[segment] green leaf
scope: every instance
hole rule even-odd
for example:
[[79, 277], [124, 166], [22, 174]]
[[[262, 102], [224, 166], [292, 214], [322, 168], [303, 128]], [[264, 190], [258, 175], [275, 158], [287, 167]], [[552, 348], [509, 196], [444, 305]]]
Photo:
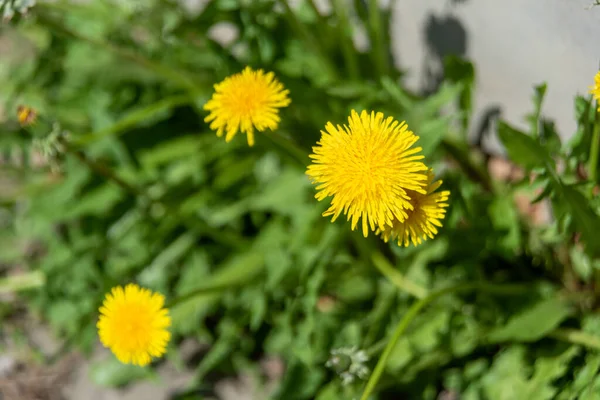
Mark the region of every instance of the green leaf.
[[560, 136], [556, 130], [554, 122], [546, 120], [543, 120], [541, 124], [540, 137], [540, 141], [548, 150], [552, 154], [557, 154], [560, 152], [562, 144], [561, 141]]
[[550, 176], [552, 177], [556, 193], [555, 202], [559, 203], [574, 223], [577, 230], [581, 233], [582, 239], [585, 244], [586, 251], [591, 257], [600, 254], [600, 237], [597, 233], [597, 227], [600, 226], [600, 216], [591, 208], [590, 204], [582, 193], [571, 185], [565, 185], [555, 173]]
[[521, 234], [519, 217], [512, 196], [500, 194], [494, 198], [489, 207], [490, 218], [496, 231], [502, 238], [498, 244], [506, 251], [512, 254], [516, 254], [521, 249]]
[[487, 374], [483, 377], [481, 381], [483, 388], [484, 398], [498, 400], [509, 400], [524, 399], [521, 394], [526, 385], [526, 376], [529, 369], [524, 360], [525, 348], [521, 346], [511, 346], [496, 357], [492, 367]]
[[539, 129], [540, 125], [540, 119], [542, 103], [548, 86], [544, 83], [535, 87], [535, 92], [533, 97], [534, 107], [534, 112], [526, 117], [530, 124], [530, 131], [533, 137], [539, 137], [540, 133]]
[[[248, 283], [264, 270], [264, 255], [257, 251], [252, 250], [246, 253], [234, 256], [223, 264], [211, 275], [204, 274], [202, 265], [184, 275], [185, 281], [180, 280], [178, 291], [178, 296], [185, 296], [197, 290], [218, 286], [234, 288], [243, 283]], [[219, 300], [220, 294], [217, 290], [208, 292], [202, 292], [172, 307], [171, 312], [174, 327], [185, 332], [198, 325], [201, 321], [191, 320], [191, 316], [203, 316], [205, 311]], [[199, 259], [200, 263], [206, 262]]]
[[68, 219], [86, 215], [94, 215], [99, 216], [106, 215], [110, 209], [116, 205], [123, 197], [123, 192], [119, 187], [111, 183], [106, 183], [98, 188], [88, 192], [76, 202], [65, 213], [64, 217]]
[[[173, 332], [183, 334], [193, 334], [200, 325], [203, 318], [211, 305], [211, 301], [205, 301], [191, 301], [178, 305], [170, 310], [172, 319], [172, 328]], [[176, 295], [183, 295], [192, 291], [197, 285], [197, 281], [208, 275], [209, 271], [209, 263], [207, 255], [203, 252], [199, 251], [194, 251], [187, 260], [186, 266], [183, 270], [177, 284], [175, 291]], [[211, 300], [217, 297], [216, 295], [212, 296], [206, 296]]]
[[327, 92], [330, 96], [337, 97], [344, 99], [354, 99], [362, 97], [367, 95], [374, 91], [374, 88], [369, 83], [362, 81], [352, 81], [348, 82], [337, 83], [332, 85], [327, 89]]
[[557, 400], [591, 400], [597, 398], [600, 394], [600, 380], [598, 374], [600, 370], [600, 356], [597, 354], [588, 354], [585, 359], [584, 365], [575, 372], [574, 380], [564, 387], [560, 394], [557, 396]]
[[180, 236], [161, 251], [148, 267], [139, 275], [139, 282], [144, 286], [157, 289], [165, 289], [167, 279], [169, 270], [175, 267], [177, 262], [192, 248], [196, 240], [195, 236], [189, 233], [187, 233]]
[[452, 103], [461, 94], [464, 85], [461, 83], [453, 83], [446, 81], [441, 86], [437, 92], [423, 101], [419, 106], [423, 110], [425, 115], [433, 115], [439, 112], [441, 108]]
[[435, 118], [430, 118], [422, 122], [418, 121], [412, 126], [408, 126], [420, 137], [416, 144], [417, 146], [421, 146], [423, 150], [423, 155], [426, 157], [430, 157], [439, 146], [439, 145], [449, 130], [451, 120], [455, 117], [451, 115]]
[[527, 169], [531, 169], [540, 167], [544, 167], [548, 165], [553, 165], [553, 161], [545, 149], [537, 142], [533, 138], [503, 122], [500, 122], [498, 128], [499, 137], [506, 149], [511, 160], [518, 165], [522, 166]]
[[587, 97], [579, 96], [575, 96], [575, 115], [577, 122], [577, 129], [574, 135], [567, 143], [568, 152], [571, 157], [581, 162], [587, 161], [589, 157], [590, 143], [591, 143], [596, 110], [593, 104], [592, 96], [591, 95]]
[[416, 353], [412, 349], [409, 339], [406, 337], [401, 337], [397, 342], [392, 351], [389, 358], [387, 363], [386, 368], [390, 373], [397, 373], [411, 361], [414, 357]]
[[401, 87], [398, 83], [394, 82], [390, 77], [385, 76], [381, 78], [381, 84], [383, 88], [387, 93], [390, 97], [393, 100], [401, 107], [404, 109], [410, 109], [413, 107], [414, 101]]
[[522, 394], [524, 399], [533, 400], [548, 400], [553, 398], [558, 389], [552, 385], [554, 381], [564, 375], [568, 368], [568, 364], [572, 358], [578, 354], [579, 350], [578, 346], [571, 346], [561, 354], [554, 357], [550, 356], [537, 358], [534, 366], [535, 370], [533, 376], [528, 381]]
[[426, 353], [431, 351], [440, 344], [443, 332], [444, 334], [448, 328], [451, 316], [451, 311], [448, 309], [439, 308], [437, 309], [433, 309], [423, 316], [424, 321], [410, 334], [409, 339], [413, 348], [417, 350], [421, 353]]
[[144, 168], [153, 169], [175, 160], [178, 160], [184, 157], [194, 155], [199, 153], [200, 145], [202, 143], [198, 135], [189, 135], [167, 141], [160, 142], [160, 145], [155, 146], [149, 150], [141, 151], [139, 157]]
[[492, 342], [500, 342], [513, 340], [527, 342], [539, 340], [558, 326], [566, 318], [572, 314], [572, 308], [563, 300], [557, 297], [554, 297], [549, 299], [543, 300], [535, 304], [521, 313], [513, 317], [503, 326], [493, 329], [489, 334], [488, 339]]

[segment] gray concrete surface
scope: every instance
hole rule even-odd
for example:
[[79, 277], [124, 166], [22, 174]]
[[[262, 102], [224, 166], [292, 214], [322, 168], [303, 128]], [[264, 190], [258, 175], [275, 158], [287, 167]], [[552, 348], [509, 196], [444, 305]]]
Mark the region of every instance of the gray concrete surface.
[[[555, 120], [563, 137], [570, 137], [575, 127], [573, 100], [575, 94], [586, 94], [599, 67], [600, 57], [600, 6], [586, 9], [594, 0], [393, 0], [393, 52], [396, 56], [397, 66], [409, 72], [405, 83], [412, 89], [419, 90], [427, 88], [426, 67], [439, 70], [440, 57], [449, 53], [457, 53], [471, 59], [475, 64], [477, 76], [476, 108], [478, 116], [491, 107], [500, 106], [503, 118], [525, 128], [524, 115], [532, 110], [533, 86], [543, 82], [549, 83], [543, 110], [544, 115]], [[499, 148], [496, 139], [487, 143], [495, 149]]]

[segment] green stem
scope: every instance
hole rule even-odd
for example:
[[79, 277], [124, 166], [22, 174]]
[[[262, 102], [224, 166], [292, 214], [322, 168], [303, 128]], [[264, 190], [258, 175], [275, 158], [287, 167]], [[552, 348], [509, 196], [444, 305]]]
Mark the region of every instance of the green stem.
[[382, 254], [378, 252], [374, 252], [371, 257], [371, 259], [376, 268], [393, 284], [399, 289], [410, 294], [419, 299], [422, 299], [426, 297], [428, 292], [425, 288], [404, 277], [404, 275], [394, 268]]
[[513, 284], [501, 285], [482, 283], [467, 283], [446, 288], [433, 292], [426, 297], [414, 303], [399, 322], [379, 359], [375, 368], [368, 381], [360, 399], [367, 400], [375, 388], [383, 373], [388, 360], [397, 342], [401, 336], [406, 330], [412, 321], [419, 313], [426, 306], [439, 298], [452, 293], [465, 292], [478, 290], [500, 295], [512, 295], [529, 290], [530, 288], [526, 286]]
[[141, 66], [168, 80], [172, 81], [182, 88], [195, 92], [201, 91], [200, 87], [186, 72], [174, 69], [168, 66], [163, 65], [147, 58], [142, 55], [123, 48], [118, 47], [108, 42], [83, 35], [64, 26], [54, 18], [43, 12], [44, 9], [52, 11], [51, 3], [44, 3], [36, 5], [36, 17], [39, 21], [58, 34], [76, 39], [104, 49]]
[[355, 80], [359, 78], [359, 68], [358, 61], [352, 39], [352, 29], [349, 21], [347, 0], [333, 0], [332, 3], [336, 15], [338, 19], [338, 34], [341, 42], [342, 50], [346, 68], [347, 68], [350, 79]]
[[596, 350], [600, 350], [600, 338], [598, 337], [582, 331], [573, 329], [568, 329], [557, 329], [549, 334], [548, 336], [556, 339], [568, 342], [573, 344], [580, 345]]
[[600, 112], [596, 111], [596, 116], [593, 130], [592, 139], [588, 169], [590, 180], [593, 184], [592, 189], [597, 184], [598, 174], [598, 167], [600, 144]]
[[151, 118], [155, 115], [178, 107], [190, 103], [194, 100], [193, 96], [185, 95], [177, 95], [165, 98], [157, 102], [131, 112], [111, 126], [101, 131], [83, 135], [73, 138], [73, 143], [80, 146], [89, 144], [90, 143], [112, 135], [118, 135], [135, 126]]
[[385, 45], [384, 40], [384, 33], [382, 28], [381, 15], [381, 11], [378, 4], [378, 0], [368, 0], [368, 12], [369, 18], [368, 22], [371, 42], [371, 55], [376, 69], [380, 77], [389, 75], [388, 50]]

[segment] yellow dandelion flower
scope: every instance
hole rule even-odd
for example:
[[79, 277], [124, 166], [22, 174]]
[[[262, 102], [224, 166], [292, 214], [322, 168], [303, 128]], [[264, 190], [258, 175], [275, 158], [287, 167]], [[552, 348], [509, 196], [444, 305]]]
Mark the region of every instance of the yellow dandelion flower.
[[275, 77], [273, 72], [265, 73], [260, 69], [256, 71], [247, 66], [242, 72], [231, 76], [214, 86], [215, 92], [212, 97], [204, 106], [205, 110], [210, 111], [209, 115], [205, 118], [205, 122], [210, 122], [210, 128], [217, 131], [217, 136], [221, 137], [226, 131], [225, 142], [231, 141], [238, 131], [246, 133], [249, 146], [254, 146], [254, 129], [262, 132], [268, 128], [272, 130], [276, 129], [280, 120], [278, 115], [279, 109], [289, 105], [291, 101], [288, 97], [288, 92]]
[[598, 72], [595, 76], [595, 84], [592, 86], [590, 86], [590, 92], [598, 103], [599, 106], [598, 111], [600, 111], [600, 71], [598, 71]]
[[107, 294], [103, 303], [99, 310], [101, 315], [97, 324], [100, 339], [103, 345], [109, 348], [122, 363], [143, 366], [149, 365], [152, 357], [161, 357], [166, 351], [166, 347], [170, 339], [170, 334], [167, 329], [172, 324], [167, 309], [163, 308], [164, 302], [164, 296], [158, 293], [152, 293], [149, 289], [141, 288], [135, 284], [128, 284], [125, 288], [118, 286], [113, 288], [111, 293]]
[[37, 118], [37, 114], [36, 110], [30, 107], [22, 105], [19, 105], [17, 109], [17, 117], [20, 125], [24, 127], [34, 124]]
[[425, 194], [409, 190], [408, 193], [411, 198], [412, 210], [408, 211], [408, 217], [403, 221], [399, 220], [395, 220], [392, 226], [388, 226], [384, 229], [376, 233], [381, 235], [385, 242], [397, 239], [398, 245], [407, 247], [411, 243], [416, 246], [428, 238], [432, 239], [438, 232], [437, 228], [442, 226], [441, 220], [445, 218], [447, 203], [450, 193], [449, 191], [435, 192], [442, 184], [441, 180], [433, 182], [434, 175], [432, 170], [428, 170], [427, 191]]
[[386, 118], [380, 113], [362, 111], [360, 115], [352, 109], [348, 126], [335, 126], [329, 121], [310, 157], [313, 163], [309, 166], [306, 173], [317, 186], [316, 198], [320, 201], [331, 195], [331, 206], [322, 216], [332, 216], [332, 223], [342, 213], [348, 217], [353, 231], [361, 217], [363, 236], [367, 236], [369, 230], [383, 229], [397, 219], [403, 221], [408, 217], [407, 212], [413, 208], [407, 191], [411, 190], [420, 193], [424, 193], [427, 166], [422, 162], [421, 147], [412, 147], [419, 138], [407, 126], [405, 122], [399, 123], [391, 117]]

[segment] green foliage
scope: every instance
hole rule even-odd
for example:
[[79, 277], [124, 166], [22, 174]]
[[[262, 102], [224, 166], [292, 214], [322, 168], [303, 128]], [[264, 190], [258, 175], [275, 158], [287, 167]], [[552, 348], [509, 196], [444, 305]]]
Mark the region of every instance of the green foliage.
[[[524, 172], [520, 182], [498, 180], [467, 139], [472, 123], [475, 70], [470, 62], [452, 56], [445, 61], [445, 78], [436, 92], [425, 97], [404, 88], [388, 52], [389, 11], [379, 10], [375, 1], [356, 2], [348, 9], [339, 1], [329, 13], [317, 13], [313, 1], [303, 0], [296, 10], [283, 1], [214, 0], [197, 12], [186, 11], [173, 0], [62, 2], [39, 3], [24, 17], [2, 28], [0, 39], [10, 40], [18, 51], [0, 60], [0, 105], [8, 117], [0, 120], [1, 200], [0, 293], [14, 293], [47, 322], [66, 345], [90, 352], [98, 344], [95, 323], [103, 296], [112, 286], [135, 282], [166, 295], [173, 322], [169, 362], [186, 363], [196, 373], [189, 392], [214, 387], [212, 377], [259, 370], [259, 358], [279, 356], [287, 366], [271, 398], [337, 400], [354, 398], [385, 399], [434, 399], [451, 392], [463, 399], [600, 399], [599, 321], [589, 305], [597, 305], [600, 276], [599, 203], [592, 142], [599, 129], [594, 103], [580, 96], [574, 100], [578, 130], [571, 140], [563, 143], [552, 122], [541, 116], [546, 85], [536, 87], [527, 132], [500, 120], [497, 133], [512, 164]], [[314, 188], [305, 174], [307, 157], [326, 123], [344, 124], [351, 109], [379, 111], [409, 123], [428, 161], [444, 179], [442, 189], [451, 191], [449, 211], [437, 237], [417, 247], [404, 248], [353, 232], [342, 218], [333, 224], [321, 216], [328, 206], [314, 200]], [[202, 107], [212, 94], [214, 84], [247, 65], [274, 72], [290, 92], [292, 104], [282, 111], [279, 130], [257, 134], [257, 144], [250, 149], [240, 136], [228, 144], [207, 127]], [[120, 386], [139, 379], [157, 379], [153, 369], [128, 368], [112, 359], [93, 365], [91, 379], [101, 386]], [[333, 359], [341, 349], [355, 349], [372, 373], [369, 393], [363, 375], [349, 378]], [[551, 220], [534, 224], [517, 204], [516, 197], [551, 206]], [[186, 338], [209, 348], [201, 359], [182, 360], [178, 345]], [[19, 126], [15, 114], [18, 104], [32, 105], [41, 118], [29, 128]], [[349, 40], [358, 28], [365, 32], [372, 47], [361, 51]], [[40, 163], [33, 142], [42, 143], [56, 158]], [[233, 39], [225, 44], [213, 32], [225, 24], [234, 30]], [[494, 290], [516, 282], [525, 290], [501, 294]], [[472, 291], [450, 290], [432, 299], [439, 289], [474, 285]], [[395, 343], [389, 341], [399, 325], [403, 327]]]

